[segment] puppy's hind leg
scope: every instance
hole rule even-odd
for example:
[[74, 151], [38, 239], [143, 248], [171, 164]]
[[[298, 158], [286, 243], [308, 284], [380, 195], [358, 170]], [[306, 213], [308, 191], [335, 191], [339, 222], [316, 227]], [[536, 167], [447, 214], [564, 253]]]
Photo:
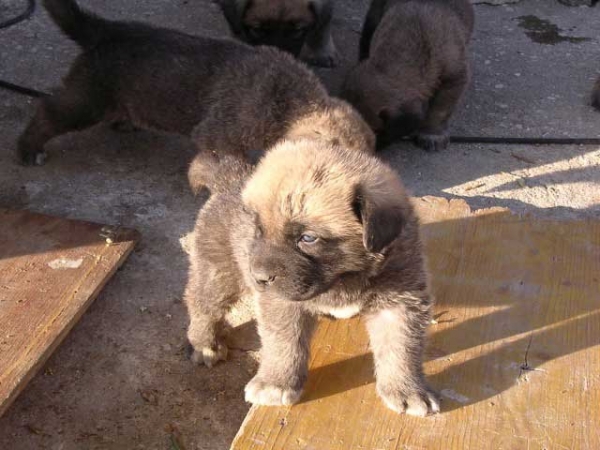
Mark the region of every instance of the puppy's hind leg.
[[79, 130], [89, 127], [103, 120], [105, 109], [102, 101], [98, 102], [93, 100], [86, 90], [64, 88], [52, 96], [42, 99], [33, 118], [18, 140], [18, 158], [23, 165], [42, 165], [46, 159], [46, 154], [44, 150], [44, 144], [52, 138], [70, 131]]
[[443, 80], [441, 84], [430, 102], [425, 120], [417, 132], [416, 139], [416, 145], [427, 151], [437, 151], [445, 149], [449, 142], [449, 138], [447, 130], [448, 122], [454, 111], [470, 78], [467, 70], [447, 79]]
[[210, 368], [220, 360], [225, 360], [227, 356], [227, 347], [223, 340], [224, 328], [224, 317], [230, 306], [238, 300], [239, 294], [237, 287], [232, 284], [233, 280], [226, 280], [221, 277], [216, 278], [210, 275], [215, 275], [216, 270], [211, 270], [211, 264], [198, 261], [198, 257], [192, 257], [189, 277], [184, 296], [190, 318], [190, 322], [187, 333], [188, 340], [192, 348], [191, 360], [197, 364], [203, 364]]
[[361, 61], [368, 58], [371, 44], [372, 38], [383, 16], [386, 4], [386, 0], [373, 0], [369, 7], [361, 33], [359, 47], [359, 61]]

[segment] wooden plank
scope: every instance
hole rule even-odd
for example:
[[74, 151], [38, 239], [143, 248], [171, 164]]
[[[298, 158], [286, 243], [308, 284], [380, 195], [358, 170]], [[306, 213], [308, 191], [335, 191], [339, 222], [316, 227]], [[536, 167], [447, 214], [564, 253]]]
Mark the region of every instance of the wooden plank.
[[[29, 212], [0, 209], [0, 416], [49, 357], [132, 250], [139, 235], [134, 230], [108, 228], [98, 224], [63, 219]], [[108, 243], [105, 236], [107, 232], [112, 243]]]
[[292, 407], [252, 407], [232, 445], [235, 450], [260, 449], [313, 449], [317, 450], [380, 449], [600, 449], [600, 441], [600, 223], [591, 221], [556, 222], [516, 216], [503, 209], [493, 209], [472, 213], [464, 202], [427, 197], [415, 201], [421, 216], [436, 300], [437, 323], [431, 325], [425, 368], [430, 383], [443, 394], [442, 413], [428, 418], [418, 418], [395, 414], [385, 408], [376, 395], [367, 335], [359, 319], [334, 321], [322, 319], [313, 341], [308, 384], [301, 403]]

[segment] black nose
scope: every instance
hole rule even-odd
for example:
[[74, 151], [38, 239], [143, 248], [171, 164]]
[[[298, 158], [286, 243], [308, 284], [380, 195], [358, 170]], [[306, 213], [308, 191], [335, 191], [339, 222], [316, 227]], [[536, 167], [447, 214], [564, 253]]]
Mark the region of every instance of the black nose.
[[266, 287], [272, 284], [276, 280], [276, 276], [272, 274], [268, 271], [263, 269], [255, 269], [251, 271], [255, 281], [258, 285], [262, 287]]

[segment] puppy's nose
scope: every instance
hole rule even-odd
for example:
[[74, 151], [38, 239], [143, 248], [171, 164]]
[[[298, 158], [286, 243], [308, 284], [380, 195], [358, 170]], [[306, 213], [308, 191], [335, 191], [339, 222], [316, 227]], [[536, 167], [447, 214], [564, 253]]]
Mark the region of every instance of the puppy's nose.
[[256, 283], [262, 287], [266, 287], [272, 284], [276, 280], [276, 276], [266, 270], [262, 270], [252, 270], [252, 274]]

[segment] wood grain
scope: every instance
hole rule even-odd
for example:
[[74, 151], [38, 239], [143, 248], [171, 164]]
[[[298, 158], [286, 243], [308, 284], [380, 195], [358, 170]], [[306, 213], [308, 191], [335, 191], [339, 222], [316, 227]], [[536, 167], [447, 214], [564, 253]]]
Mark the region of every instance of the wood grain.
[[442, 414], [422, 419], [399, 415], [387, 410], [376, 396], [367, 336], [359, 319], [332, 321], [323, 319], [313, 340], [309, 380], [301, 403], [292, 407], [252, 407], [232, 445], [232, 449], [312, 449], [316, 450], [381, 449], [587, 449], [600, 449], [600, 222], [552, 222], [517, 216], [498, 208], [472, 213], [464, 202], [428, 197], [415, 201], [421, 217], [436, 301], [436, 323], [431, 325], [425, 367], [430, 383], [442, 393]]
[[[0, 209], [0, 416], [49, 357], [132, 250], [138, 238], [137, 232], [127, 229], [110, 229], [98, 224], [63, 219], [29, 212]], [[112, 242], [108, 244], [103, 236], [107, 231]]]

